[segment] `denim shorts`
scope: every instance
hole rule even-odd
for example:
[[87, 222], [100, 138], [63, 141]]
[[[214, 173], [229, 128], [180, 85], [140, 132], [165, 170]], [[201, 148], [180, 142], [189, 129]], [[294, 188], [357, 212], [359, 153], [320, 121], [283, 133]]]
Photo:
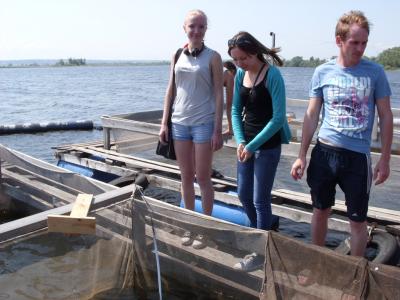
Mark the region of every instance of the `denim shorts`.
[[214, 128], [214, 124], [212, 123], [189, 126], [173, 123], [172, 124], [172, 134], [174, 140], [183, 141], [192, 141], [195, 143], [205, 143], [210, 141], [212, 137]]
[[347, 210], [347, 214], [349, 219], [356, 222], [362, 222], [366, 220], [368, 208], [369, 196], [372, 179], [371, 161], [369, 155], [341, 148], [335, 147], [318, 142], [312, 151], [309, 166], [307, 170], [307, 182], [311, 190], [311, 194], [313, 206], [319, 209], [325, 209], [333, 206], [335, 201], [336, 185], [339, 185], [345, 195]]

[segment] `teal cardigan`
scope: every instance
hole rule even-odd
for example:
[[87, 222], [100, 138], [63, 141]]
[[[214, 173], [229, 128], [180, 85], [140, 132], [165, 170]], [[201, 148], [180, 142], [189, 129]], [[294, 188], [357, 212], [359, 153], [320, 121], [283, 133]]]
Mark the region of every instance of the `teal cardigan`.
[[[273, 114], [271, 119], [259, 134], [244, 147], [249, 151], [254, 152], [277, 132], [280, 131], [281, 141], [283, 143], [288, 144], [291, 137], [290, 131], [286, 116], [286, 101], [285, 88], [283, 78], [278, 68], [274, 66], [270, 65], [265, 85], [271, 96], [272, 100]], [[237, 71], [235, 78], [233, 102], [232, 109], [232, 122], [235, 139], [238, 145], [241, 144], [246, 144], [245, 140], [243, 123], [242, 118], [243, 104], [240, 97], [240, 88], [241, 88], [245, 71], [239, 68]]]

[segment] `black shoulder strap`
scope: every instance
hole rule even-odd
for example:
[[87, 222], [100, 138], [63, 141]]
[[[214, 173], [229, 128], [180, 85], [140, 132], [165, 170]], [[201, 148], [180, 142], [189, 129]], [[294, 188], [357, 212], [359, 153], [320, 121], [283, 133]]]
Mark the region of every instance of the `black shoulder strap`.
[[179, 48], [176, 53], [175, 56], [174, 61], [174, 65], [175, 65], [180, 56], [183, 51], [183, 48]]
[[[175, 70], [173, 72], [173, 85], [174, 91], [173, 96], [171, 100], [169, 112], [169, 120], [170, 120], [172, 113], [172, 109], [174, 102], [176, 94], [175, 89]], [[175, 65], [180, 56], [183, 51], [183, 48], [179, 48], [176, 52], [175, 54], [174, 61], [174, 69], [175, 67]]]

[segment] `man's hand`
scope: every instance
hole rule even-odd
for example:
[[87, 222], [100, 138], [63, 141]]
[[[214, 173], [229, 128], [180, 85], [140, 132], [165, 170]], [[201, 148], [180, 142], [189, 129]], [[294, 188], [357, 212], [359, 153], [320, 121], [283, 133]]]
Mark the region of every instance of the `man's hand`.
[[293, 179], [297, 181], [297, 180], [301, 179], [304, 173], [307, 163], [307, 162], [305, 158], [297, 158], [295, 162], [293, 163], [291, 171], [291, 175], [293, 178]]
[[390, 172], [390, 168], [389, 161], [384, 160], [380, 159], [376, 165], [374, 169], [373, 180], [375, 181], [375, 185], [378, 185], [384, 182], [389, 176]]

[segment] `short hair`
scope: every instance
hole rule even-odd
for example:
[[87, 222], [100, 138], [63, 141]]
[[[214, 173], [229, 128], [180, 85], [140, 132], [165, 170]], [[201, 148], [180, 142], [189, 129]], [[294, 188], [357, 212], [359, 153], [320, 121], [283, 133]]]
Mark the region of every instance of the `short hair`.
[[345, 40], [350, 30], [351, 25], [356, 24], [368, 31], [368, 35], [370, 32], [370, 28], [371, 24], [368, 20], [363, 13], [363, 12], [355, 10], [353, 10], [349, 12], [342, 15], [338, 21], [336, 27], [335, 32], [335, 36], [339, 36], [343, 39]]

